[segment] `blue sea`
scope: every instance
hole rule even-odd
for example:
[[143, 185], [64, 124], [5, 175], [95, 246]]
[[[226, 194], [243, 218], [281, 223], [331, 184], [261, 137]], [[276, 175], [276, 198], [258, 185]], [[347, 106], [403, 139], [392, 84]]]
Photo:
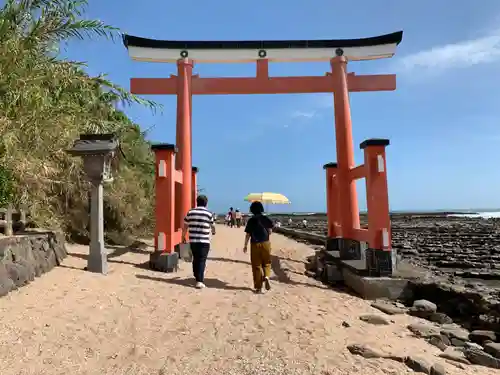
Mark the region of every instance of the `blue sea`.
[[[486, 209], [451, 209], [429, 210], [395, 210], [390, 212], [395, 213], [407, 213], [411, 214], [428, 213], [453, 213], [446, 216], [455, 217], [485, 218], [500, 218], [500, 209]], [[269, 214], [301, 216], [312, 215], [327, 214], [323, 212], [303, 212], [281, 213], [271, 213]]]
[[[486, 219], [491, 218], [500, 218], [500, 209], [497, 208], [493, 209], [486, 209], [483, 208], [479, 209], [451, 209], [429, 210], [397, 210], [391, 211], [391, 213], [402, 214], [406, 213], [409, 214], [426, 214], [451, 213], [446, 216], [455, 217], [484, 218]], [[326, 215], [326, 212], [272, 212], [268, 212], [269, 215], [302, 216], [317, 215]]]
[[486, 218], [484, 219], [493, 218], [500, 218], [500, 211], [484, 211], [482, 212], [472, 213], [468, 213], [452, 214], [447, 216], [454, 217], [460, 217], [481, 218]]

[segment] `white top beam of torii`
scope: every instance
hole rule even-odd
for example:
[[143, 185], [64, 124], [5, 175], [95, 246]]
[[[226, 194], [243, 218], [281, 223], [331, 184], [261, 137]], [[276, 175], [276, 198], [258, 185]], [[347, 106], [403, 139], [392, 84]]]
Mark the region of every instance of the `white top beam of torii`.
[[331, 40], [293, 40], [271, 41], [171, 41], [150, 39], [127, 35], [123, 35], [123, 41], [132, 59], [138, 61], [174, 63], [180, 59], [188, 59], [198, 63], [220, 63], [227, 62], [242, 63], [265, 59], [272, 62], [328, 61], [337, 56], [345, 56], [348, 61], [354, 61], [369, 60], [392, 57], [395, 53], [398, 44], [402, 41], [403, 30], [389, 34], [366, 38]]

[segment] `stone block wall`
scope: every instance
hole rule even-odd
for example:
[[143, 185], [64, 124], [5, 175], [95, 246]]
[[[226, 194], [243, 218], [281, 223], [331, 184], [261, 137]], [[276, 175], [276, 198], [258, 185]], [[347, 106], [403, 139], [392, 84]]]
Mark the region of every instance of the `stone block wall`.
[[60, 263], [67, 255], [65, 244], [64, 234], [47, 231], [45, 232], [27, 232], [19, 235], [3, 237], [0, 236], [0, 297], [7, 295], [9, 292], [29, 283], [42, 274], [49, 271]]

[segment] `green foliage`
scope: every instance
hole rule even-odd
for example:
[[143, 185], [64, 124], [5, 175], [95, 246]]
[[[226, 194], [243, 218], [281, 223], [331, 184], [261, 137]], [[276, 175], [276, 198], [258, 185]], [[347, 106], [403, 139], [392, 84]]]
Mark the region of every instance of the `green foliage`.
[[83, 69], [83, 64], [58, 58], [58, 47], [72, 38], [115, 37], [117, 29], [99, 21], [81, 19], [87, 0], [7, 0], [0, 14], [0, 206], [8, 201], [27, 206], [38, 225], [48, 227], [60, 227], [69, 233], [85, 236], [88, 218], [88, 187], [82, 172], [81, 161], [68, 155], [65, 151], [81, 133], [113, 132], [119, 135], [125, 157], [116, 165], [115, 180], [105, 189], [107, 230], [119, 233], [141, 234], [147, 232], [152, 225], [154, 174], [154, 164], [150, 146], [139, 126], [131, 122], [124, 113], [116, 109], [116, 104], [128, 105], [134, 103], [144, 104], [153, 110], [158, 107], [155, 103], [137, 97], [111, 82], [104, 76], [91, 77]]
[[9, 171], [4, 168], [0, 166], [0, 207], [5, 207], [12, 201], [14, 189], [14, 183], [12, 175]]

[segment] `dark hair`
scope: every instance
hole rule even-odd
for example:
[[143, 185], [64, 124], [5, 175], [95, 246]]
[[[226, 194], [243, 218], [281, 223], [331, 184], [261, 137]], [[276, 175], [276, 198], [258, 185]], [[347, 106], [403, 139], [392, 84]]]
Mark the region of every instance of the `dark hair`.
[[233, 207], [230, 207], [230, 211], [234, 210], [233, 209]]
[[208, 203], [208, 198], [204, 195], [199, 195], [196, 200], [196, 203], [198, 207], [206, 207]]
[[264, 212], [264, 208], [261, 202], [257, 201], [253, 202], [252, 202], [250, 206], [250, 212], [254, 215], [262, 214]]

